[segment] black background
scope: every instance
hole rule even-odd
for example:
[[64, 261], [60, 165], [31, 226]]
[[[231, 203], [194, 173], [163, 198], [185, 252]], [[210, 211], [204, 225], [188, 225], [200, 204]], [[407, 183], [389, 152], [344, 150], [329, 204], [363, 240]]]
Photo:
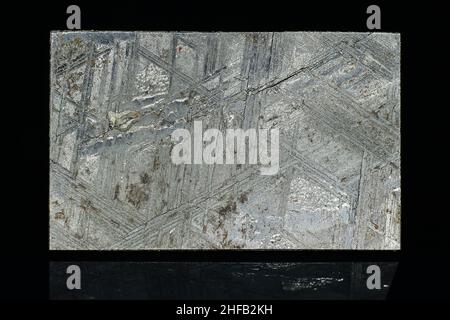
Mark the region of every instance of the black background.
[[[2, 46], [4, 68], [8, 68], [8, 73], [3, 75], [2, 124], [2, 159], [5, 172], [1, 225], [2, 237], [2, 295], [8, 299], [35, 299], [46, 300], [48, 296], [48, 261], [53, 260], [61, 261], [78, 260], [183, 261], [400, 261], [388, 298], [394, 300], [426, 299], [435, 300], [449, 297], [449, 243], [448, 204], [450, 196], [445, 175], [448, 171], [448, 122], [445, 112], [449, 104], [444, 95], [448, 92], [448, 72], [446, 68], [448, 56], [448, 38], [444, 33], [446, 21], [445, 11], [440, 2], [410, 3], [370, 1], [351, 2], [299, 1], [248, 2], [212, 1], [206, 3], [139, 1], [128, 0], [119, 2], [57, 1], [9, 4], [3, 7], [3, 32], [6, 37]], [[401, 32], [402, 186], [402, 251], [283, 251], [139, 252], [48, 252], [48, 153], [49, 83], [49, 31], [66, 29], [66, 7], [75, 3], [81, 7], [81, 30], [156, 31], [345, 31], [366, 32], [366, 8], [371, 4], [378, 4], [381, 9], [381, 32]]]

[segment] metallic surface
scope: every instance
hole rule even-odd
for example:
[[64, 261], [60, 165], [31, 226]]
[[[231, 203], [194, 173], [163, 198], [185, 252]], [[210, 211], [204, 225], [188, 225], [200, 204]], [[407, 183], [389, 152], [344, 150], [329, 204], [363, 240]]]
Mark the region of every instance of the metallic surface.
[[[399, 34], [369, 33], [285, 32], [277, 33], [53, 32], [51, 38], [50, 171], [50, 249], [400, 249], [400, 38]], [[194, 120], [202, 120], [205, 128], [280, 128], [280, 169], [277, 175], [263, 176], [255, 165], [173, 165], [169, 154], [173, 145], [169, 135], [175, 128], [189, 128]]]

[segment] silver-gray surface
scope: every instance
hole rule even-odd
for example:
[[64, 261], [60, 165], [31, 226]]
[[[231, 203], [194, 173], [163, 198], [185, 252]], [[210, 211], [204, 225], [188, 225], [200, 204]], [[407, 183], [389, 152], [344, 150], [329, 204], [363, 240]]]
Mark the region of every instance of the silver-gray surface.
[[[400, 35], [380, 33], [290, 32], [260, 33], [78, 32], [52, 32], [51, 38], [50, 151], [50, 249], [316, 249], [400, 249]], [[280, 169], [277, 175], [261, 175], [256, 165], [174, 165], [169, 154], [173, 145], [169, 134], [176, 128], [190, 128], [194, 120], [202, 120], [205, 128], [280, 128]]]

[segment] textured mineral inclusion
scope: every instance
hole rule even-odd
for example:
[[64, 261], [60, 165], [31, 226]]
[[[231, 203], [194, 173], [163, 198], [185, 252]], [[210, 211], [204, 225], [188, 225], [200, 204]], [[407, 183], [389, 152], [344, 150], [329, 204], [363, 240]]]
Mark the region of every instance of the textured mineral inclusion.
[[[50, 140], [50, 249], [112, 250], [144, 249], [400, 249], [400, 35], [380, 33], [279, 32], [271, 33], [73, 32], [53, 32], [51, 36]], [[178, 128], [190, 128], [199, 119], [205, 128], [279, 128], [279, 172], [274, 175], [260, 175], [258, 166], [247, 164], [225, 165], [220, 164], [202, 165], [173, 164], [169, 155], [174, 145], [169, 135]]]

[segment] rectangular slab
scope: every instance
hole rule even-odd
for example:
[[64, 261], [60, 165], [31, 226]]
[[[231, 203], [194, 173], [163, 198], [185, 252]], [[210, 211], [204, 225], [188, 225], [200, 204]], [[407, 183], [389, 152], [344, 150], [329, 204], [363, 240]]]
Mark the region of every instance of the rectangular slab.
[[[51, 37], [50, 138], [50, 249], [59, 250], [238, 249], [400, 249], [400, 35], [384, 33], [284, 32], [245, 33], [147, 32], [52, 32]], [[172, 153], [177, 143], [171, 138], [175, 131], [185, 129], [193, 135], [194, 121], [201, 121], [203, 130], [216, 129], [223, 134], [224, 151], [226, 129], [279, 130], [279, 164], [274, 174], [261, 174], [260, 156], [256, 165], [249, 162], [228, 164], [175, 164]]]

